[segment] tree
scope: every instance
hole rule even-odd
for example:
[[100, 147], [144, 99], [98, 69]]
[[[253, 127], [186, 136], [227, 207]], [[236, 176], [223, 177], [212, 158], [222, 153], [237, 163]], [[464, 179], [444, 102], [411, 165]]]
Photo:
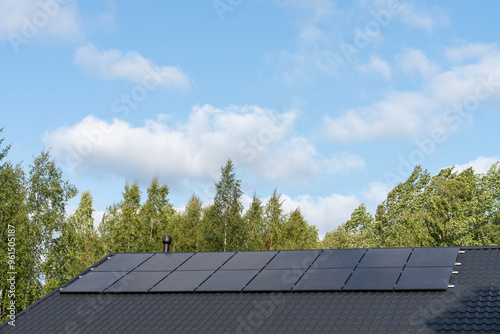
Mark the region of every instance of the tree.
[[[65, 210], [69, 199], [73, 198], [77, 193], [76, 187], [63, 179], [62, 172], [56, 165], [55, 161], [51, 159], [50, 155], [48, 151], [43, 151], [34, 161], [30, 168], [27, 187], [27, 206], [29, 214], [30, 226], [30, 232], [25, 236], [31, 242], [30, 251], [30, 255], [34, 260], [34, 270], [37, 274], [37, 281], [61, 281], [60, 268], [61, 264], [55, 255], [57, 248], [64, 246], [60, 244], [63, 242], [60, 237], [65, 228], [66, 212]], [[32, 284], [38, 284], [35, 280]], [[27, 289], [32, 288], [28, 285]]]
[[212, 211], [208, 218], [217, 219], [211, 222], [215, 228], [215, 233], [219, 234], [223, 239], [222, 251], [235, 250], [240, 250], [245, 243], [248, 235], [248, 231], [242, 219], [243, 206], [241, 202], [242, 191], [241, 190], [241, 180], [236, 179], [234, 168], [232, 161], [228, 160], [225, 166], [221, 168], [221, 177], [219, 182], [215, 184], [216, 191]]
[[66, 219], [65, 227], [60, 237], [56, 248], [54, 248], [51, 257], [53, 261], [59, 264], [58, 269], [57, 276], [53, 276], [45, 283], [45, 291], [50, 291], [79, 273], [93, 264], [106, 255], [102, 242], [94, 226], [94, 221], [93, 214], [94, 210], [92, 196], [88, 190], [82, 193], [79, 205], [75, 212]]
[[147, 191], [148, 197], [146, 201], [139, 211], [139, 224], [137, 230], [137, 244], [134, 248], [138, 251], [147, 252], [162, 251], [163, 246], [160, 241], [162, 236], [167, 234], [169, 222], [174, 215], [174, 210], [168, 199], [169, 189], [166, 184], [160, 184], [158, 177], [154, 177]]
[[[0, 167], [0, 322], [7, 320], [11, 300], [15, 300], [15, 313], [19, 312], [37, 300], [41, 294], [42, 285], [38, 278], [38, 274], [35, 270], [36, 266], [35, 259], [31, 256], [33, 243], [29, 239], [32, 230], [28, 218], [28, 210], [26, 200], [27, 195], [26, 188], [26, 176], [20, 164], [14, 165], [9, 162], [4, 162]], [[8, 279], [12, 278], [13, 274], [7, 274], [11, 272], [16, 272], [15, 276], [16, 288], [13, 297]], [[6, 157], [10, 146], [0, 149], [0, 162]], [[4, 140], [0, 139], [0, 146]]]
[[99, 230], [103, 238], [104, 244], [107, 252], [133, 252], [138, 248], [139, 230], [139, 211], [141, 207], [141, 193], [139, 187], [135, 182], [131, 186], [127, 181], [124, 188], [122, 201], [117, 204], [110, 205], [103, 216], [103, 220], [99, 227]]
[[197, 251], [202, 243], [200, 239], [200, 226], [203, 215], [203, 204], [200, 198], [194, 194], [193, 194], [187, 203], [184, 212], [176, 215], [175, 225], [172, 229], [174, 241], [172, 250], [177, 251], [184, 252], [193, 251]]
[[421, 196], [425, 188], [429, 183], [431, 179], [430, 175], [427, 171], [423, 171], [420, 166], [416, 166], [408, 180], [397, 185], [394, 189], [390, 191], [386, 199], [378, 206], [375, 219], [371, 229], [372, 237], [369, 241], [369, 247], [410, 247], [415, 245], [426, 246], [433, 246], [433, 240], [429, 234], [423, 218], [424, 208], [426, 200], [425, 196]]
[[272, 196], [268, 200], [265, 207], [264, 216], [264, 238], [267, 251], [268, 250], [279, 249], [280, 241], [280, 235], [284, 219], [281, 197], [281, 195], [277, 193], [277, 189], [275, 189]]
[[266, 248], [265, 236], [264, 215], [264, 209], [262, 204], [262, 200], [254, 193], [251, 205], [245, 214], [243, 218], [246, 224], [249, 228], [249, 235], [247, 248], [250, 250], [265, 250]]
[[280, 242], [278, 247], [281, 249], [314, 249], [318, 241], [318, 229], [313, 225], [309, 225], [303, 216], [299, 208], [297, 208], [289, 214], [287, 218], [284, 222], [280, 232], [279, 240]]

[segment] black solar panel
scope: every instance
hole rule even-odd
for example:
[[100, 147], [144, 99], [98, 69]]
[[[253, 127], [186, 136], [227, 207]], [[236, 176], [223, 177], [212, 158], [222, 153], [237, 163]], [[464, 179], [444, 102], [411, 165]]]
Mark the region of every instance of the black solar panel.
[[426, 268], [424, 267], [412, 268], [406, 267], [403, 272], [396, 286], [396, 290], [446, 290], [452, 274], [453, 267], [430, 267]]
[[220, 267], [230, 258], [236, 253], [234, 252], [200, 252], [196, 253], [178, 268], [176, 271], [183, 270], [210, 270], [214, 271]]
[[459, 249], [460, 248], [424, 248], [325, 250], [255, 251], [235, 252], [163, 253], [123, 253], [112, 256], [80, 278], [74, 281], [61, 291], [61, 293], [136, 292], [196, 292], [285, 291], [351, 291], [388, 290], [443, 290], [447, 289]]
[[196, 291], [241, 291], [260, 270], [219, 270], [209, 277]]
[[130, 271], [138, 266], [143, 262], [155, 254], [153, 253], [137, 253], [129, 254], [123, 253], [121, 254], [117, 254], [112, 257], [95, 268], [94, 271], [111, 271], [116, 272], [123, 271], [127, 272]]
[[107, 288], [104, 292], [146, 292], [150, 289], [156, 284], [168, 275], [171, 272], [137, 272], [133, 271], [123, 277], [112, 285]]
[[124, 276], [127, 272], [98, 272], [92, 271], [81, 277], [77, 279], [68, 286], [61, 291], [62, 293], [71, 292], [79, 292], [94, 293], [102, 291], [111, 285]]
[[366, 251], [366, 249], [337, 249], [333, 250], [324, 250], [312, 265], [313, 268], [354, 268], [361, 258]]
[[266, 267], [265, 269], [284, 269], [303, 268], [307, 268], [311, 265], [321, 252], [322, 251], [316, 250], [293, 250], [289, 251], [280, 251], [271, 261]]
[[221, 269], [226, 270], [244, 269], [247, 270], [252, 269], [256, 269], [261, 270], [279, 251], [250, 251], [248, 252], [240, 252], [236, 253], [233, 257], [222, 266]]
[[292, 269], [282, 270], [264, 270], [258, 273], [258, 275], [245, 287], [243, 291], [290, 291], [293, 286], [299, 279], [305, 271], [307, 269], [303, 268], [304, 269], [298, 269], [290, 270]]
[[368, 249], [364, 256], [358, 265], [358, 267], [373, 268], [382, 268], [387, 267], [400, 268], [402, 269], [412, 251], [412, 248], [400, 248], [396, 249]]
[[206, 271], [175, 271], [173, 272], [163, 280], [161, 281], [149, 291], [152, 292], [192, 292], [204, 281], [211, 275], [214, 274], [212, 270]]
[[453, 267], [456, 261], [457, 256], [460, 249], [457, 247], [452, 248], [415, 248], [412, 253], [408, 261], [407, 266], [412, 267]]
[[173, 253], [158, 253], [153, 256], [136, 268], [133, 272], [140, 271], [172, 271], [192, 256], [195, 253]]
[[333, 269], [312, 269], [310, 268], [302, 277], [292, 289], [294, 291], [339, 291], [345, 283], [352, 272], [352, 269], [341, 268]]
[[363, 268], [357, 267], [356, 269], [346, 283], [343, 290], [356, 290], [360, 291], [365, 290], [392, 290], [394, 287], [400, 275], [402, 268]]

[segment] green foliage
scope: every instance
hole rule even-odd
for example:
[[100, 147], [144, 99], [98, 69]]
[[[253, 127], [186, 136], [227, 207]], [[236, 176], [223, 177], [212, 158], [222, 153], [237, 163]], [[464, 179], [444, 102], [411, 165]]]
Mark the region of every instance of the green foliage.
[[280, 249], [312, 249], [316, 248], [318, 240], [318, 229], [313, 225], [309, 225], [303, 216], [299, 208], [297, 208], [288, 215], [281, 228], [279, 235], [279, 239], [280, 243], [277, 248]]

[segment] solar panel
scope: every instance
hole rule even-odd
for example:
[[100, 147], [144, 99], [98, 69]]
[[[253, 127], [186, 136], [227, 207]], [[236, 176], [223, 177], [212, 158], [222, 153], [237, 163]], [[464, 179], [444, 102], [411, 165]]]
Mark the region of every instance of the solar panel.
[[133, 272], [142, 271], [172, 271], [192, 256], [195, 253], [174, 253], [171, 252], [167, 253], [157, 253], [139, 266]]
[[148, 291], [153, 292], [192, 292], [204, 281], [211, 275], [213, 274], [213, 270], [205, 270], [203, 271], [175, 271], [173, 272], [151, 289]]
[[293, 286], [299, 279], [305, 271], [307, 269], [303, 268], [304, 269], [270, 270], [264, 270], [258, 273], [258, 275], [245, 287], [243, 291], [290, 291]]
[[357, 267], [345, 284], [343, 290], [355, 290], [359, 291], [368, 290], [393, 290], [394, 287], [401, 273], [401, 268], [361, 268]]
[[123, 277], [107, 288], [104, 292], [146, 292], [170, 273], [165, 271], [161, 272], [137, 272], [133, 271]]
[[220, 267], [230, 258], [236, 253], [234, 252], [199, 252], [196, 253], [178, 268], [176, 271], [182, 270], [216, 270]]
[[93, 271], [88, 273], [80, 278], [77, 279], [68, 286], [61, 290], [62, 293], [71, 292], [81, 292], [94, 293], [102, 291], [111, 285], [124, 276], [127, 272], [97, 272]]
[[411, 248], [399, 248], [397, 249], [368, 249], [364, 256], [358, 265], [358, 267], [363, 267], [367, 268], [370, 267], [375, 268], [392, 267], [403, 268], [412, 250]]
[[321, 252], [322, 251], [316, 250], [292, 250], [288, 251], [280, 251], [271, 261], [266, 267], [265, 269], [284, 269], [303, 268], [307, 268], [311, 265]]
[[130, 271], [152, 256], [153, 256], [153, 253], [137, 253], [129, 254], [123, 253], [121, 254], [117, 254], [112, 257], [95, 268], [94, 271], [115, 271], [113, 272], [123, 271], [127, 272]]
[[348, 279], [350, 274], [352, 273], [352, 269], [340, 268], [342, 269], [312, 269], [310, 268], [301, 278], [293, 288], [292, 291], [339, 291]]
[[456, 247], [452, 248], [415, 248], [412, 253], [407, 263], [407, 267], [449, 267], [453, 267], [456, 261], [460, 248]]
[[406, 267], [403, 272], [396, 286], [396, 290], [446, 290], [452, 274], [453, 267], [430, 267], [426, 268], [424, 267], [412, 268]]
[[251, 280], [260, 270], [219, 270], [207, 279], [196, 291], [241, 291]]
[[239, 252], [237, 253], [221, 267], [221, 270], [250, 269], [256, 269], [261, 270], [279, 251], [250, 251], [248, 252]]
[[324, 250], [312, 265], [313, 268], [354, 268], [361, 258], [366, 251], [366, 249], [337, 249], [333, 250]]

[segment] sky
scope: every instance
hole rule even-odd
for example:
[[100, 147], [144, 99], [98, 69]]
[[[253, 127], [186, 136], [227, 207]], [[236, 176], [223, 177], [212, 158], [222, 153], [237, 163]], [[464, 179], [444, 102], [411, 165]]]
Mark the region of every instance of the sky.
[[[459, 171], [472, 166], [477, 173], [484, 173], [500, 158], [498, 125], [500, 121], [500, 46], [498, 41], [500, 2], [492, 0], [478, 2], [382, 0], [378, 1], [279, 0], [257, 1], [244, 0], [152, 1], [0, 0], [0, 125], [5, 142], [13, 144], [7, 159], [22, 163], [26, 170], [40, 151], [49, 149], [65, 177], [81, 191], [90, 190], [98, 218], [109, 205], [120, 201], [125, 182], [138, 182], [146, 198], [146, 189], [154, 176], [170, 186], [170, 203], [181, 210], [194, 192], [207, 204], [211, 202], [221, 167], [231, 158], [245, 194], [243, 199], [246, 206], [254, 193], [266, 200], [276, 188], [287, 212], [299, 206], [308, 222], [317, 226], [321, 236], [347, 220], [354, 209], [363, 202], [372, 214], [390, 189], [406, 179], [417, 164], [434, 175], [442, 168], [454, 166]], [[70, 201], [69, 210], [76, 208], [79, 198]]]

